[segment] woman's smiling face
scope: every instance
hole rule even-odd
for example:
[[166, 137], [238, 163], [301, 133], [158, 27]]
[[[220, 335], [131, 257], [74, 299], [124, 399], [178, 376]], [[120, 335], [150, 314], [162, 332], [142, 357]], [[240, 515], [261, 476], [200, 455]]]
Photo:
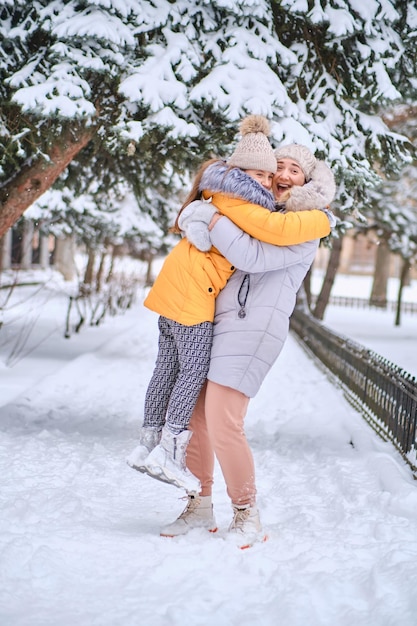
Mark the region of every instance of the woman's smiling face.
[[277, 161], [277, 173], [274, 175], [272, 188], [276, 200], [279, 201], [282, 196], [287, 196], [289, 190], [294, 186], [301, 186], [305, 184], [305, 176], [299, 164], [291, 158], [284, 158]]

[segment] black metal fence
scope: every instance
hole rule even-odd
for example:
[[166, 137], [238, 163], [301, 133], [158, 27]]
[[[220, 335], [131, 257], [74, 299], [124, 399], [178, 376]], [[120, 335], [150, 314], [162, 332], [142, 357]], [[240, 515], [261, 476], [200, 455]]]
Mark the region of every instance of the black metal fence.
[[410, 465], [416, 476], [417, 468], [417, 379], [372, 351], [343, 336], [336, 334], [303, 310], [296, 308], [291, 320], [291, 327], [311, 353], [316, 356], [331, 374], [341, 385], [347, 398], [363, 415], [372, 426], [384, 439], [392, 441]]
[[[387, 300], [378, 304], [372, 304], [369, 298], [364, 298], [345, 296], [341, 296], [331, 295], [329, 299], [329, 305], [350, 307], [355, 308], [378, 309], [388, 311], [397, 311], [397, 302]], [[400, 309], [402, 313], [417, 314], [417, 302], [401, 302]], [[312, 303], [314, 304], [318, 296], [312, 295]]]

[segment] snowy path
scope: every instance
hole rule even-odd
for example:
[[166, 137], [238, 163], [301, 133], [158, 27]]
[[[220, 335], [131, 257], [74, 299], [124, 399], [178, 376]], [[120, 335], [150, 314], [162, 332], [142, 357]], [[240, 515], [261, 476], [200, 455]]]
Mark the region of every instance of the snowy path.
[[214, 499], [219, 531], [215, 536], [198, 529], [185, 538], [163, 539], [158, 536], [159, 527], [175, 518], [184, 506], [180, 491], [132, 471], [123, 460], [135, 443], [146, 385], [152, 369], [156, 348], [156, 318], [139, 305], [122, 317], [109, 320], [103, 329], [87, 329], [84, 336], [112, 331], [112, 338], [97, 342], [98, 348], [56, 366], [55, 371], [0, 408], [1, 537], [0, 542], [0, 625], [7, 626], [278, 626], [414, 626], [417, 622], [417, 486], [405, 464], [390, 445], [379, 439], [310, 360], [292, 337], [258, 397], [251, 402], [246, 428], [255, 454], [261, 515], [270, 537], [268, 542], [242, 552], [228, 542], [225, 531], [232, 515], [221, 475], [217, 472]]

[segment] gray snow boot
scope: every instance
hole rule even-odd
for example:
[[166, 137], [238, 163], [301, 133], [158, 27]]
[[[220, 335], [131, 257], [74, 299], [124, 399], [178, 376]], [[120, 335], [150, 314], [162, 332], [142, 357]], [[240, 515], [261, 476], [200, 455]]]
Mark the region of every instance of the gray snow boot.
[[144, 463], [149, 454], [158, 444], [161, 438], [161, 429], [154, 427], [142, 427], [139, 438], [139, 443], [126, 459], [128, 465], [134, 469], [145, 473]]
[[200, 480], [192, 474], [186, 467], [186, 449], [189, 441], [192, 435], [191, 431], [186, 430], [177, 435], [173, 434], [164, 427], [162, 431], [161, 441], [150, 453], [144, 463], [145, 472], [149, 475], [163, 482], [174, 485], [180, 488], [184, 488], [188, 492], [199, 492], [201, 489]]

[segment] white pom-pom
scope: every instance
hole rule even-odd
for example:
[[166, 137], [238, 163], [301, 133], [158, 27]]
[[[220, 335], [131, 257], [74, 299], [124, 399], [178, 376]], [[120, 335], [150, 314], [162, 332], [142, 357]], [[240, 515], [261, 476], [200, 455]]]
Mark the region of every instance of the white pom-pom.
[[270, 128], [268, 120], [264, 116], [258, 115], [250, 115], [242, 120], [240, 127], [240, 132], [242, 136], [251, 133], [262, 133], [268, 137], [270, 133]]

